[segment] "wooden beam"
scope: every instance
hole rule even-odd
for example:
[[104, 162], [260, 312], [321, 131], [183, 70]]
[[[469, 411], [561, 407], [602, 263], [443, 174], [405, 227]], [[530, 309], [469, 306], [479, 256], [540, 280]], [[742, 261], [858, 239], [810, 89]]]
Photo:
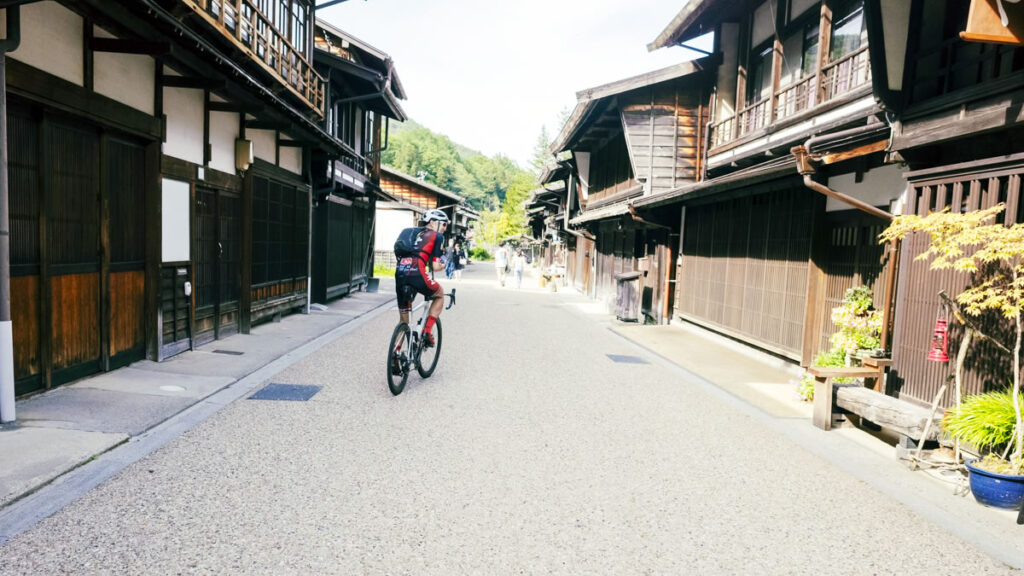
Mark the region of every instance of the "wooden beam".
[[154, 56], [161, 56], [170, 54], [171, 50], [169, 43], [165, 42], [132, 39], [102, 38], [92, 37], [88, 45], [92, 51], [99, 52], [107, 52], [131, 54], [138, 54]]
[[278, 146], [283, 147], [294, 147], [298, 148], [305, 147], [309, 146], [310, 148], [316, 144], [308, 141], [298, 140], [278, 140]]
[[289, 123], [277, 121], [245, 120], [245, 127], [248, 129], [273, 130], [287, 130], [292, 127]]
[[222, 89], [226, 86], [224, 80], [204, 77], [162, 75], [161, 73], [160, 78], [161, 86], [175, 88], [203, 89], [216, 90]]
[[826, 154], [821, 157], [822, 164], [832, 164], [858, 157], [885, 150], [888, 145], [888, 140], [882, 140], [878, 142], [862, 146], [846, 151], [830, 154]]
[[256, 114], [263, 110], [263, 107], [251, 105], [228, 102], [221, 102], [211, 101], [208, 106], [210, 111], [215, 112], [227, 112], [249, 114]]

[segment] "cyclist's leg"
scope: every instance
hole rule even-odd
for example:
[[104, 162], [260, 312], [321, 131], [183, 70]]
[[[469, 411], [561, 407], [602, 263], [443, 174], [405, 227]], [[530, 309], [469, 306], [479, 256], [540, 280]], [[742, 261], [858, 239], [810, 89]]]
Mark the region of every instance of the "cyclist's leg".
[[405, 277], [395, 275], [397, 304], [399, 309], [400, 321], [404, 323], [408, 323], [412, 302], [415, 296], [416, 291], [415, 287], [410, 285]]

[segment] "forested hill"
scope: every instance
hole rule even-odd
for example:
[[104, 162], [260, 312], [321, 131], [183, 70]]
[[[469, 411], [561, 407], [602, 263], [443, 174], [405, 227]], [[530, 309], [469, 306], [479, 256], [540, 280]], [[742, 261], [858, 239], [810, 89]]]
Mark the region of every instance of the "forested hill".
[[391, 122], [388, 147], [382, 154], [382, 163], [412, 176], [421, 175], [428, 182], [465, 197], [473, 207], [479, 210], [497, 209], [502, 205], [509, 191], [513, 189], [513, 196], [523, 196], [533, 187], [536, 175], [520, 168], [510, 159], [501, 155], [489, 158], [478, 152], [455, 143], [446, 137], [409, 120], [403, 123]]

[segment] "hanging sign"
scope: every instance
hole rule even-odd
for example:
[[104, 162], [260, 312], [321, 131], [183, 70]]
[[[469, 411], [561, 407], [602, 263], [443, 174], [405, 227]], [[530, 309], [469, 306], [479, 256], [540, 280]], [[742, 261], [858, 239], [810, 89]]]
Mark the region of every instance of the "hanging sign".
[[971, 0], [967, 23], [966, 30], [960, 33], [960, 38], [967, 41], [995, 43], [1024, 46], [1024, 4], [1019, 0]]

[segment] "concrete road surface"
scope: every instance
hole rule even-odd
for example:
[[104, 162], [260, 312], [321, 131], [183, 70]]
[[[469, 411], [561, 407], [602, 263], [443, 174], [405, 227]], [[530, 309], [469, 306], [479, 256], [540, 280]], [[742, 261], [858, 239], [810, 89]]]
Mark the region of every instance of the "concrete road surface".
[[[401, 397], [388, 393], [384, 372], [385, 348], [397, 315], [392, 308], [271, 378], [272, 382], [324, 387], [307, 402], [240, 399], [0, 548], [0, 573], [11, 574], [983, 574], [1008, 572], [1005, 565], [886, 494], [799, 445], [769, 421], [603, 327], [566, 296], [538, 290], [496, 289], [491, 266], [474, 264], [457, 286], [459, 305], [443, 314], [443, 349], [436, 375], [424, 382], [414, 374]], [[608, 355], [628, 356], [618, 363]]]

